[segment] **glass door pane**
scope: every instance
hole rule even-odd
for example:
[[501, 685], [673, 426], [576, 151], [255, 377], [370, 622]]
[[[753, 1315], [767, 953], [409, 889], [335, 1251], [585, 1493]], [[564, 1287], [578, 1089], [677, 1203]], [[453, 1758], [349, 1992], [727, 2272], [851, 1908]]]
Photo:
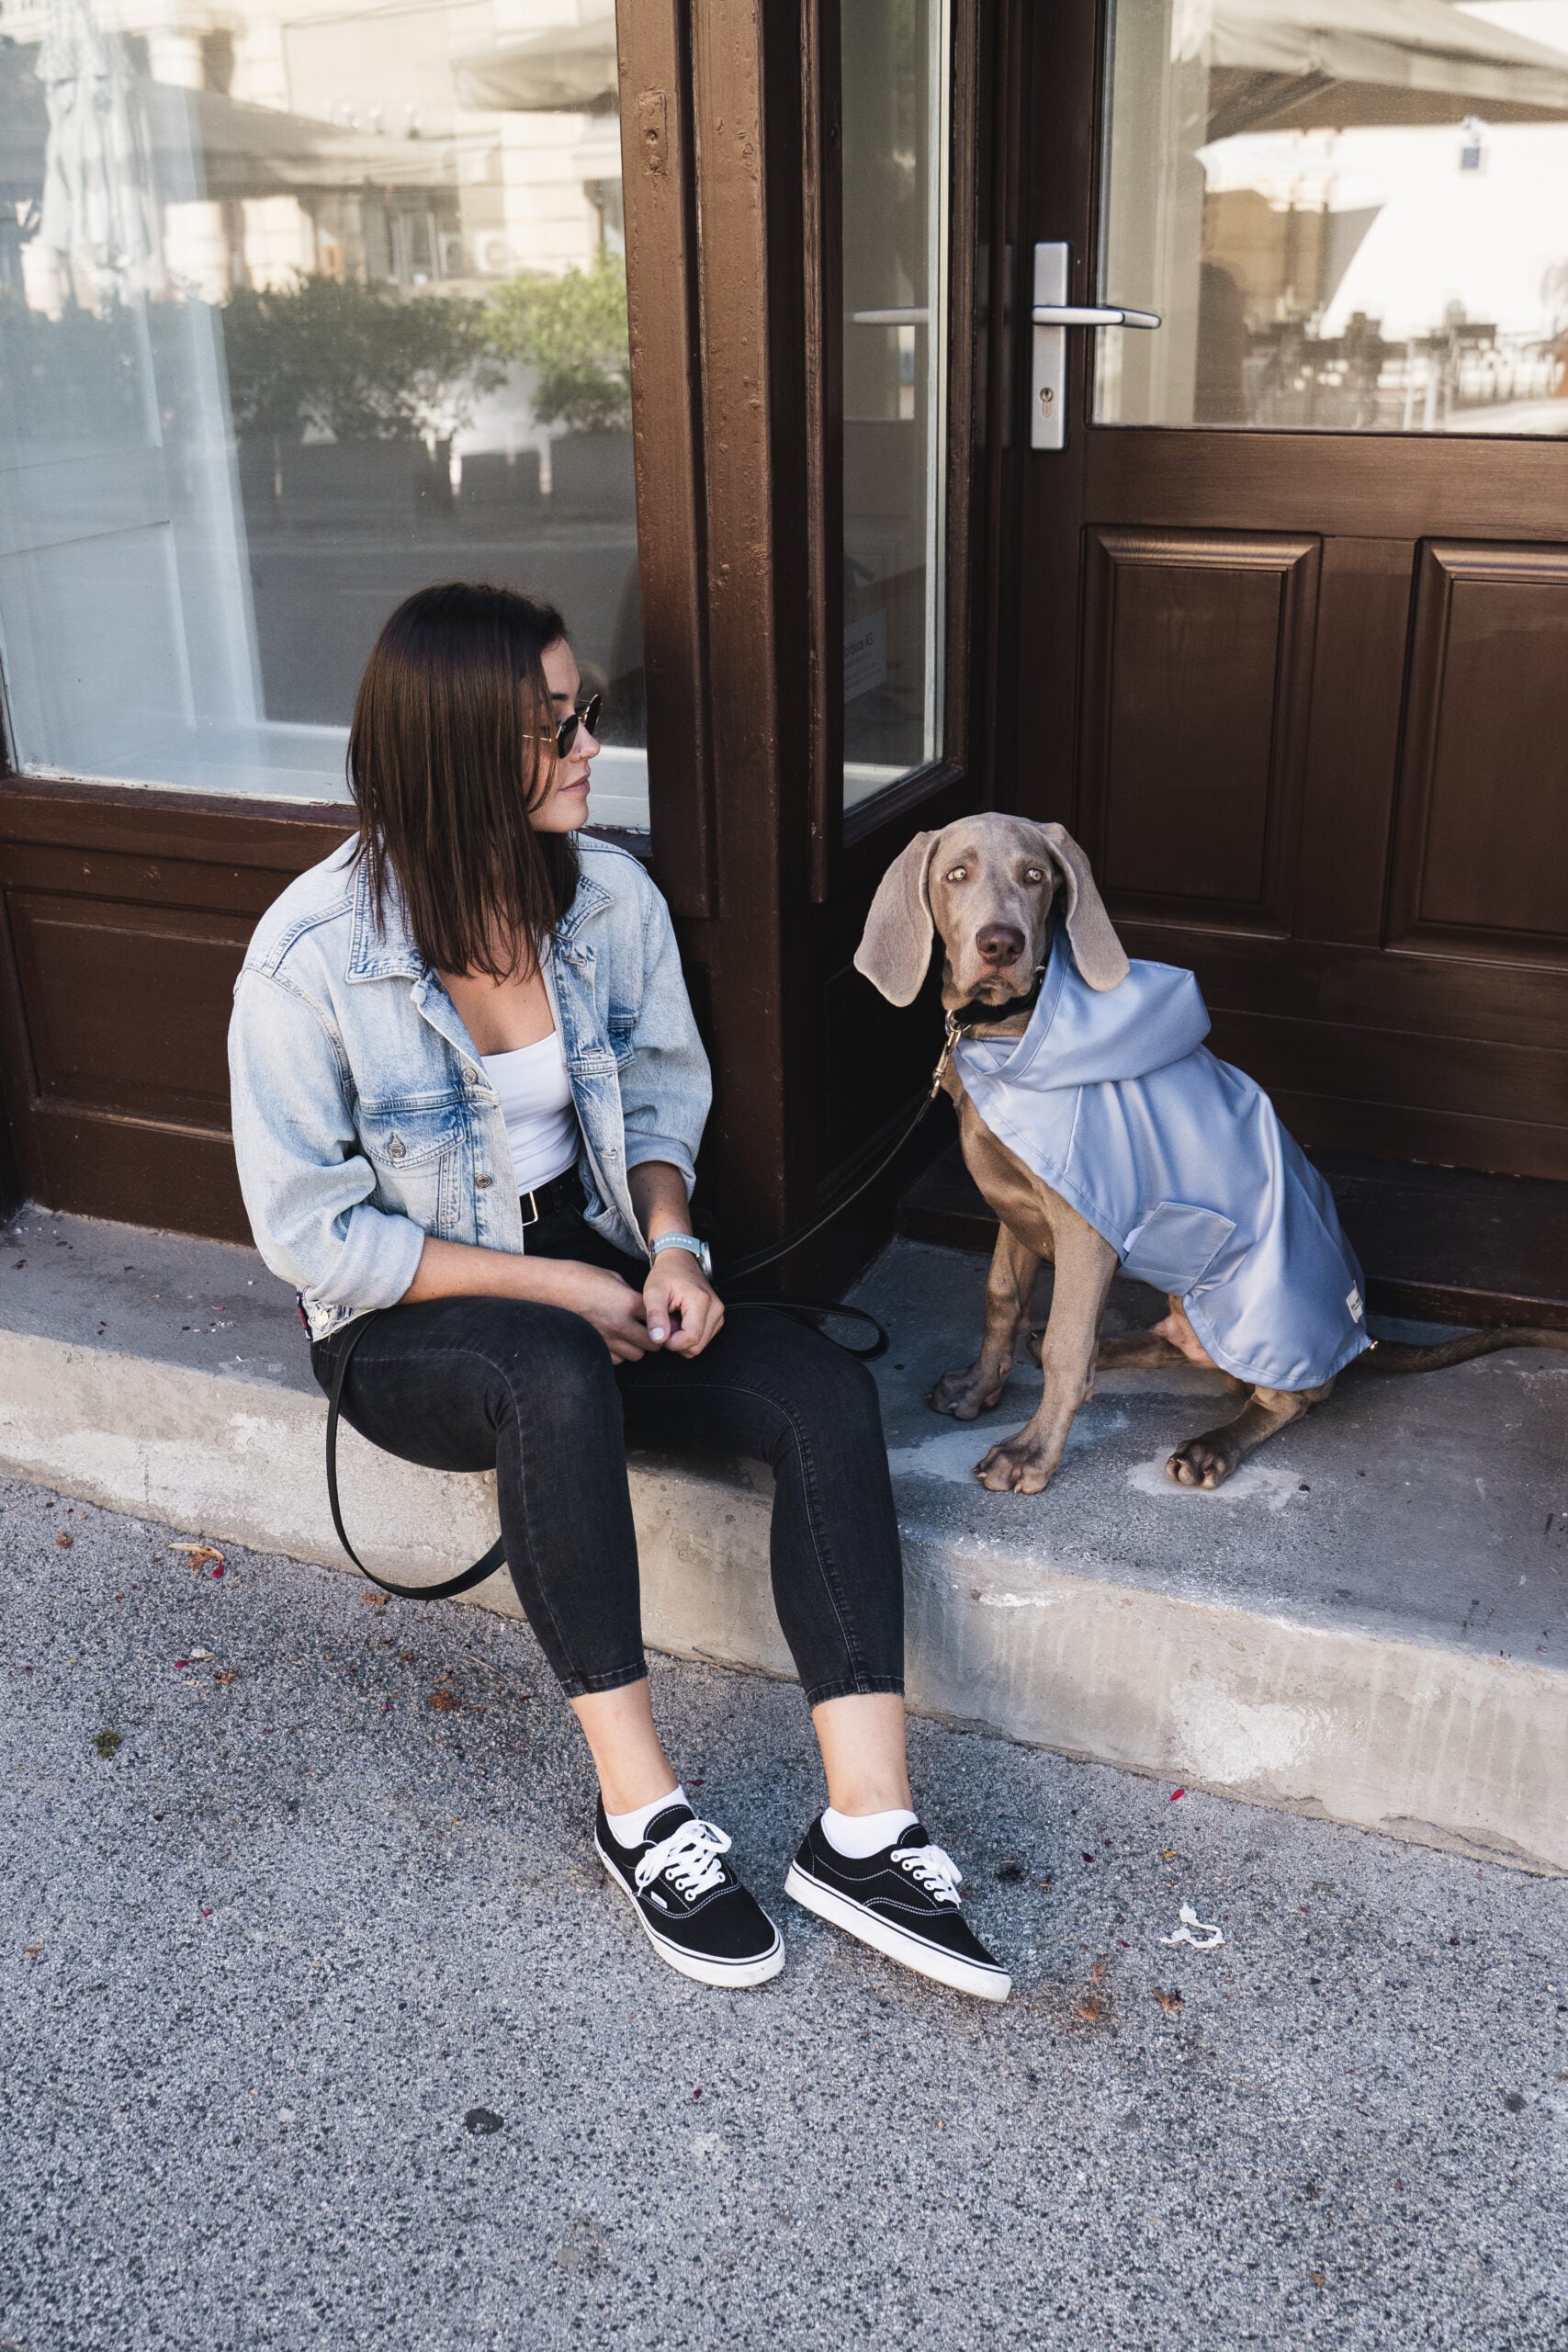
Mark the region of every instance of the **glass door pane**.
[[392, 605], [420, 584], [462, 576], [531, 589], [561, 605], [587, 681], [606, 695], [592, 815], [603, 824], [647, 824], [644, 699], [629, 405], [614, 0], [346, 0], [280, 12], [274, 0], [231, 0], [217, 22], [141, 0], [4, 0], [0, 73], [0, 638], [13, 738], [23, 769], [304, 799], [343, 798], [347, 718], [369, 645]]
[[942, 734], [942, 649], [944, 509], [950, 26], [947, 0], [841, 0], [845, 807], [851, 808], [939, 755]]
[[1463, 434], [1564, 435], [1568, 418], [1568, 0], [1115, 0], [1101, 282], [1111, 299], [1161, 313], [1158, 332], [1100, 334], [1096, 415], [1100, 424]]

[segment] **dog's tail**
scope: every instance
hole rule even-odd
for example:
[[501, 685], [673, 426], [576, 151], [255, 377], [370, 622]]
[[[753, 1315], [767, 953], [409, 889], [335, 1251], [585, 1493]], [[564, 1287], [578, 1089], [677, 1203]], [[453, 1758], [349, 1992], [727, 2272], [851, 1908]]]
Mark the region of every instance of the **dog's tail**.
[[1474, 1331], [1447, 1341], [1427, 1345], [1416, 1345], [1379, 1340], [1346, 1370], [1382, 1375], [1400, 1375], [1428, 1373], [1502, 1351], [1522, 1348], [1568, 1350], [1568, 1329], [1519, 1327], [1503, 1327]]

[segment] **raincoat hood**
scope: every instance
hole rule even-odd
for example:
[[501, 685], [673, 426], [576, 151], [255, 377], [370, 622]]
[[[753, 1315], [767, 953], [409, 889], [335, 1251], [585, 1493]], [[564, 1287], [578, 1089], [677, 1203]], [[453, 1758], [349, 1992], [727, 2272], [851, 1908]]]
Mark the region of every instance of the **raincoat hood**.
[[1047, 1091], [1137, 1079], [1186, 1057], [1202, 1044], [1212, 1025], [1195, 975], [1188, 970], [1142, 959], [1130, 964], [1127, 976], [1111, 990], [1090, 989], [1078, 975], [1065, 930], [1057, 929], [1041, 992], [1023, 1036], [993, 1044], [975, 1040], [959, 1047], [961, 1069]]

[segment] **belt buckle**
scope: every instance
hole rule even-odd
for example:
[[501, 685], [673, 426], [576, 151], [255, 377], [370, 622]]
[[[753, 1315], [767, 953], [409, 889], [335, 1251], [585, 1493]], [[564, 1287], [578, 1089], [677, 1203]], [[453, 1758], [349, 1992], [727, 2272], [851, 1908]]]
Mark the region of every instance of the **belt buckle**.
[[533, 1188], [525, 1194], [520, 1195], [520, 1204], [525, 1200], [533, 1213], [523, 1217], [523, 1227], [525, 1231], [540, 1221], [540, 1212], [537, 1202], [537, 1188]]

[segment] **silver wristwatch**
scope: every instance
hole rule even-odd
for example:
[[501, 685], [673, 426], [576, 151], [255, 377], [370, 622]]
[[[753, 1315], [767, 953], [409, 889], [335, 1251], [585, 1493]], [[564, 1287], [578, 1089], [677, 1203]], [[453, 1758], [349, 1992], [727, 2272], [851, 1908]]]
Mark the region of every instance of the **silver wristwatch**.
[[711, 1281], [713, 1272], [712, 1253], [708, 1244], [693, 1235], [681, 1233], [662, 1233], [649, 1245], [650, 1258], [656, 1258], [660, 1251], [675, 1247], [695, 1257], [705, 1277]]

